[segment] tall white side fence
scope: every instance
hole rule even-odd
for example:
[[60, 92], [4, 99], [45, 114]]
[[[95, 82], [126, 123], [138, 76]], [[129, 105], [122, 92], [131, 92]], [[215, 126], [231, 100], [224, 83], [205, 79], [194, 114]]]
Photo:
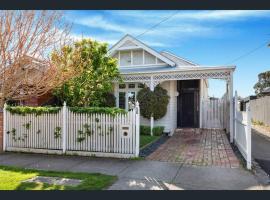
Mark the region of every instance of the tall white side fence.
[[202, 128], [215, 128], [222, 129], [226, 128], [227, 118], [227, 114], [226, 116], [227, 110], [227, 108], [226, 99], [222, 98], [218, 99], [203, 99], [202, 102]]
[[237, 92], [235, 92], [234, 103], [234, 141], [239, 150], [245, 159], [246, 161], [246, 165], [248, 169], [251, 169], [251, 120], [250, 110], [250, 106], [248, 103], [246, 111], [239, 111], [239, 107], [238, 100]]
[[137, 103], [135, 108], [126, 114], [118, 114], [114, 116], [107, 114], [101, 114], [95, 113], [89, 114], [72, 112], [65, 104], [58, 113], [43, 114], [38, 116], [34, 114], [27, 114], [24, 116], [16, 114], [12, 114], [4, 108], [5, 121], [4, 128], [4, 151], [11, 151], [28, 152], [39, 153], [58, 154], [81, 155], [111, 157], [119, 157], [123, 158], [134, 157], [138, 157], [139, 153], [139, 139], [140, 113], [139, 104]]

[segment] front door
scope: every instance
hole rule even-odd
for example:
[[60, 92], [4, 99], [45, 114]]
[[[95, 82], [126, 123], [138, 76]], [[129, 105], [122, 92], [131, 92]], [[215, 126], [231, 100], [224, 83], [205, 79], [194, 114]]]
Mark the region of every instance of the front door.
[[179, 95], [177, 101], [177, 126], [180, 127], [190, 127], [194, 128], [199, 126], [199, 80], [187, 80], [183, 81], [178, 81], [177, 87], [178, 89]]

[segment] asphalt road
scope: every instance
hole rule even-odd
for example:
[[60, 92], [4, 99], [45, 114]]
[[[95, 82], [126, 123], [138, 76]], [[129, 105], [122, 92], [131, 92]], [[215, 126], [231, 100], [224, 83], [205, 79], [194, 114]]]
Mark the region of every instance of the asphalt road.
[[270, 174], [270, 137], [263, 136], [259, 134], [254, 130], [252, 128], [252, 154], [253, 160], [254, 158], [269, 176]]

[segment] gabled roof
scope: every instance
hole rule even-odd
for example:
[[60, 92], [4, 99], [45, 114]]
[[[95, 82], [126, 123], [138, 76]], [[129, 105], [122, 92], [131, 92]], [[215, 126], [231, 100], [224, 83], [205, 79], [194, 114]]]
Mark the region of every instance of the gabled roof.
[[127, 34], [114, 45], [109, 49], [108, 54], [112, 56], [116, 51], [120, 49], [122, 45], [123, 45], [127, 42], [130, 41], [136, 45], [137, 46], [131, 47], [134, 48], [141, 48], [155, 56], [164, 62], [171, 66], [175, 66], [177, 64], [165, 56], [161, 54], [156, 51], [132, 36]]

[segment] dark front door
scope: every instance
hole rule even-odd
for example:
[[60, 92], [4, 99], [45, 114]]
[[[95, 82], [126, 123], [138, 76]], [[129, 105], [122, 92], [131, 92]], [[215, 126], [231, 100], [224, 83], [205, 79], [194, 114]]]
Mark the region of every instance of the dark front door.
[[178, 127], [198, 127], [199, 123], [199, 81], [197, 80], [188, 80], [186, 81], [178, 81], [178, 90], [179, 94], [177, 104], [177, 123]]

